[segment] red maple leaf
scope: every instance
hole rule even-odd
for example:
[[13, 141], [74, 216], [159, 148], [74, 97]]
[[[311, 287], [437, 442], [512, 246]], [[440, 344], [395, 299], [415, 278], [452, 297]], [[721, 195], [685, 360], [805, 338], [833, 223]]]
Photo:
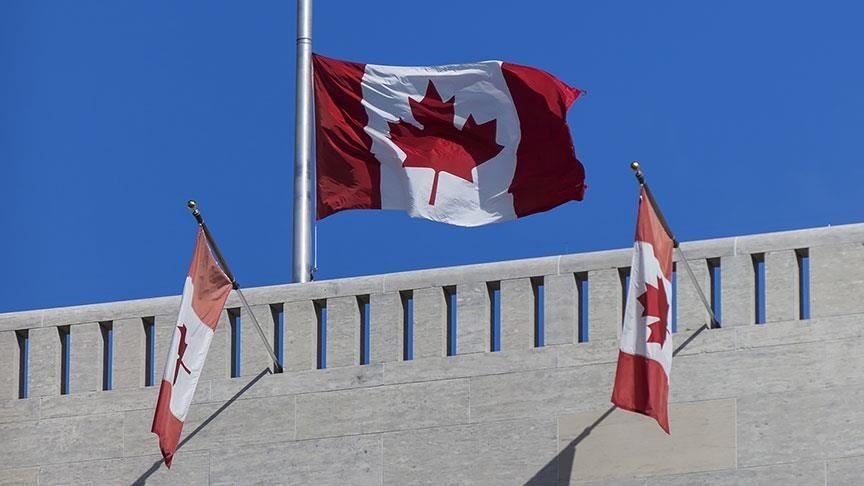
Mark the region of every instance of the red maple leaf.
[[430, 168], [435, 171], [429, 202], [430, 206], [435, 204], [439, 174], [444, 171], [473, 183], [472, 169], [496, 156], [504, 148], [496, 142], [497, 121], [493, 119], [479, 125], [470, 114], [461, 130], [454, 126], [454, 112], [455, 96], [444, 102], [430, 79], [424, 98], [419, 102], [409, 98], [409, 105], [415, 120], [423, 126], [419, 128], [402, 120], [397, 123], [388, 123], [390, 130], [390, 138], [407, 155], [402, 167], [417, 167]]
[[657, 317], [658, 320], [647, 326], [651, 331], [646, 343], [658, 343], [662, 347], [665, 343], [667, 335], [667, 319], [669, 308], [669, 302], [662, 279], [658, 277], [656, 287], [651, 285], [646, 282], [646, 291], [637, 298], [643, 307], [642, 317], [650, 316]]
[[180, 336], [178, 350], [178, 355], [175, 366], [174, 380], [173, 380], [172, 384], [176, 384], [179, 371], [181, 367], [186, 371], [186, 373], [191, 375], [191, 372], [183, 361], [183, 357], [188, 345], [186, 341], [187, 327], [185, 324], [180, 324], [178, 328], [180, 332]]

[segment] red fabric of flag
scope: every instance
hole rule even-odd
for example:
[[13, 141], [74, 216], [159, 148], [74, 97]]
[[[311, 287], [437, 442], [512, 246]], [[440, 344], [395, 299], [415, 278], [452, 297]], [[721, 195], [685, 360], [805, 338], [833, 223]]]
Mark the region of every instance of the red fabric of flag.
[[671, 332], [672, 260], [673, 241], [663, 227], [649, 200], [643, 187], [640, 196], [636, 233], [629, 286], [619, 346], [619, 356], [611, 402], [620, 408], [653, 417], [665, 432], [670, 433], [668, 414], [669, 381], [673, 348]]
[[317, 214], [319, 219], [346, 209], [398, 209], [414, 216], [461, 226], [474, 226], [512, 219], [547, 210], [572, 200], [582, 200], [585, 188], [583, 166], [576, 157], [566, 118], [567, 110], [582, 92], [538, 69], [497, 61], [426, 67], [402, 67], [354, 63], [313, 55], [316, 131]]
[[160, 447], [166, 466], [170, 468], [179, 440], [184, 422], [195, 391], [218, 320], [232, 287], [230, 280], [215, 261], [202, 230], [199, 228], [192, 260], [184, 286], [178, 319], [169, 349], [153, 420], [151, 431], [158, 435]]

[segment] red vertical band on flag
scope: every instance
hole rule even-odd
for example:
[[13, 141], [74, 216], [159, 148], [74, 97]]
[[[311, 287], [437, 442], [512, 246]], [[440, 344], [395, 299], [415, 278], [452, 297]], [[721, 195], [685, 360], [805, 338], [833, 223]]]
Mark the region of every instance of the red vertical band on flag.
[[667, 405], [669, 391], [668, 386], [668, 379], [662, 366], [658, 361], [638, 355], [633, 355], [619, 351], [615, 384], [611, 401], [620, 408], [645, 415], [654, 418], [666, 433], [670, 433]]
[[368, 122], [368, 116], [362, 103], [363, 96], [361, 86], [365, 66], [361, 64], [336, 60], [313, 54], [314, 83], [315, 87], [317, 211], [317, 220], [344, 209], [372, 209], [381, 207], [380, 174], [380, 163], [371, 152], [372, 140], [364, 130]]
[[655, 255], [660, 263], [664, 276], [671, 281], [673, 261], [672, 255], [674, 243], [671, 238], [663, 227], [647, 195], [645, 188], [642, 186], [640, 194], [640, 202], [638, 216], [638, 222], [635, 237], [636, 241], [643, 241], [652, 243]]
[[215, 331], [227, 295], [231, 289], [231, 283], [227, 276], [218, 265], [210, 252], [203, 230], [199, 228], [196, 244], [188, 274], [192, 280], [195, 291], [192, 296], [192, 309], [203, 323]]
[[519, 217], [548, 210], [571, 200], [582, 201], [585, 189], [583, 165], [576, 157], [573, 142], [566, 121], [567, 110], [583, 92], [569, 86], [546, 72], [538, 69], [504, 62], [501, 68], [520, 121], [521, 138], [517, 152], [517, 161], [514, 176], [509, 191], [513, 196], [515, 213]]
[[183, 423], [172, 414], [170, 410], [170, 406], [172, 393], [172, 384], [162, 379], [151, 431], [159, 436], [159, 445], [166, 467], [170, 468], [173, 460], [173, 455], [176, 450], [183, 427]]

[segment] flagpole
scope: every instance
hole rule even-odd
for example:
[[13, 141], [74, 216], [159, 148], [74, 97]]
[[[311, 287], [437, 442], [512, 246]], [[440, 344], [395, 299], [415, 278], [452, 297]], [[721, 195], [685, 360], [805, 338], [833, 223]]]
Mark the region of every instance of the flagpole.
[[298, 0], [297, 7], [296, 81], [294, 170], [293, 245], [292, 281], [301, 283], [311, 281], [313, 274], [310, 257], [312, 249], [311, 238], [312, 216], [311, 158], [312, 125], [311, 120], [312, 98], [311, 35], [312, 27], [312, 0]]
[[638, 161], [633, 161], [630, 166], [633, 171], [635, 176], [644, 189], [651, 205], [658, 217], [661, 224], [673, 242], [673, 246], [677, 251], [693, 284], [696, 289], [701, 301], [711, 317], [711, 321], [708, 325], [710, 329], [721, 327], [710, 305], [681, 247], [679, 242], [672, 232], [649, 187], [645, 180]]
[[186, 205], [191, 211], [202, 230], [208, 243], [212, 249], [223, 271], [229, 279], [233, 289], [237, 292], [243, 306], [251, 317], [253, 322], [264, 345], [274, 364], [274, 372], [282, 372], [282, 366], [269, 343], [262, 328], [244, 295], [241, 290], [239, 284], [234, 277], [206, 224], [194, 200], [189, 200]]

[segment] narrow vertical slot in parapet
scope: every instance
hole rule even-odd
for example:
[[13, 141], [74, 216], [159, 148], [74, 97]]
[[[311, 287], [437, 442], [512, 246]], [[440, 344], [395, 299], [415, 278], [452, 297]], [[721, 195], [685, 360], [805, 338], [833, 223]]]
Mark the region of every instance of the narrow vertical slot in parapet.
[[69, 394], [70, 388], [71, 339], [70, 326], [59, 326], [58, 331], [60, 342], [61, 353], [60, 372], [60, 392], [63, 396]]
[[534, 335], [534, 347], [545, 347], [545, 292], [544, 277], [533, 277], [531, 281], [534, 303], [533, 321]]
[[443, 288], [445, 298], [446, 316], [446, 352], [447, 356], [452, 356], [457, 354], [457, 345], [456, 341], [457, 333], [457, 290], [455, 286], [449, 286]]
[[371, 355], [370, 342], [371, 335], [370, 320], [370, 295], [361, 295], [357, 297], [358, 309], [360, 317], [360, 365], [369, 364]]
[[155, 383], [155, 317], [143, 317], [142, 321], [144, 329], [145, 341], [145, 359], [144, 380], [145, 386], [153, 386]]
[[799, 290], [798, 294], [799, 300], [799, 319], [810, 319], [810, 271], [809, 250], [806, 248], [795, 250], [798, 267], [798, 280]]
[[230, 363], [231, 367], [230, 374], [231, 377], [239, 377], [241, 373], [241, 314], [239, 308], [233, 308], [231, 309], [227, 309], [231, 331], [231, 339], [230, 352], [231, 358]]
[[490, 306], [490, 351], [497, 352], [501, 350], [501, 292], [500, 281], [487, 282], [487, 289]]
[[[271, 304], [270, 307], [271, 316], [274, 324], [273, 347], [274, 353], [279, 363], [284, 364], [284, 306], [281, 304]], [[282, 369], [276, 369], [275, 373], [281, 373]]]
[[18, 389], [18, 397], [23, 399], [28, 397], [28, 371], [29, 335], [29, 330], [19, 330], [15, 332], [18, 345], [19, 357], [18, 370], [19, 374]]
[[403, 318], [403, 333], [402, 354], [403, 360], [413, 360], [413, 325], [414, 321], [413, 302], [413, 290], [400, 291], [400, 299], [402, 304]]
[[710, 286], [710, 304], [714, 317], [718, 323], [722, 323], [721, 314], [722, 310], [721, 305], [721, 277], [722, 279], [721, 267], [719, 258], [708, 259], [707, 262], [709, 272]]
[[764, 324], [766, 321], [766, 302], [765, 259], [764, 253], [756, 253], [751, 255], [754, 272], [754, 288], [755, 294], [754, 299], [755, 307], [754, 311], [756, 324]]
[[314, 306], [316, 315], [317, 327], [317, 369], [326, 369], [327, 333], [327, 309], [326, 300], [314, 300]]
[[113, 379], [113, 321], [104, 321], [99, 323], [100, 332], [102, 339], [102, 390], [111, 390]]
[[621, 314], [622, 322], [626, 307], [627, 300], [630, 284], [630, 277], [631, 271], [630, 267], [618, 268], [619, 277], [621, 288], [621, 294], [622, 298], [621, 305]]
[[578, 308], [577, 311], [577, 320], [578, 342], [589, 342], [589, 304], [589, 283], [587, 273], [575, 273]]

